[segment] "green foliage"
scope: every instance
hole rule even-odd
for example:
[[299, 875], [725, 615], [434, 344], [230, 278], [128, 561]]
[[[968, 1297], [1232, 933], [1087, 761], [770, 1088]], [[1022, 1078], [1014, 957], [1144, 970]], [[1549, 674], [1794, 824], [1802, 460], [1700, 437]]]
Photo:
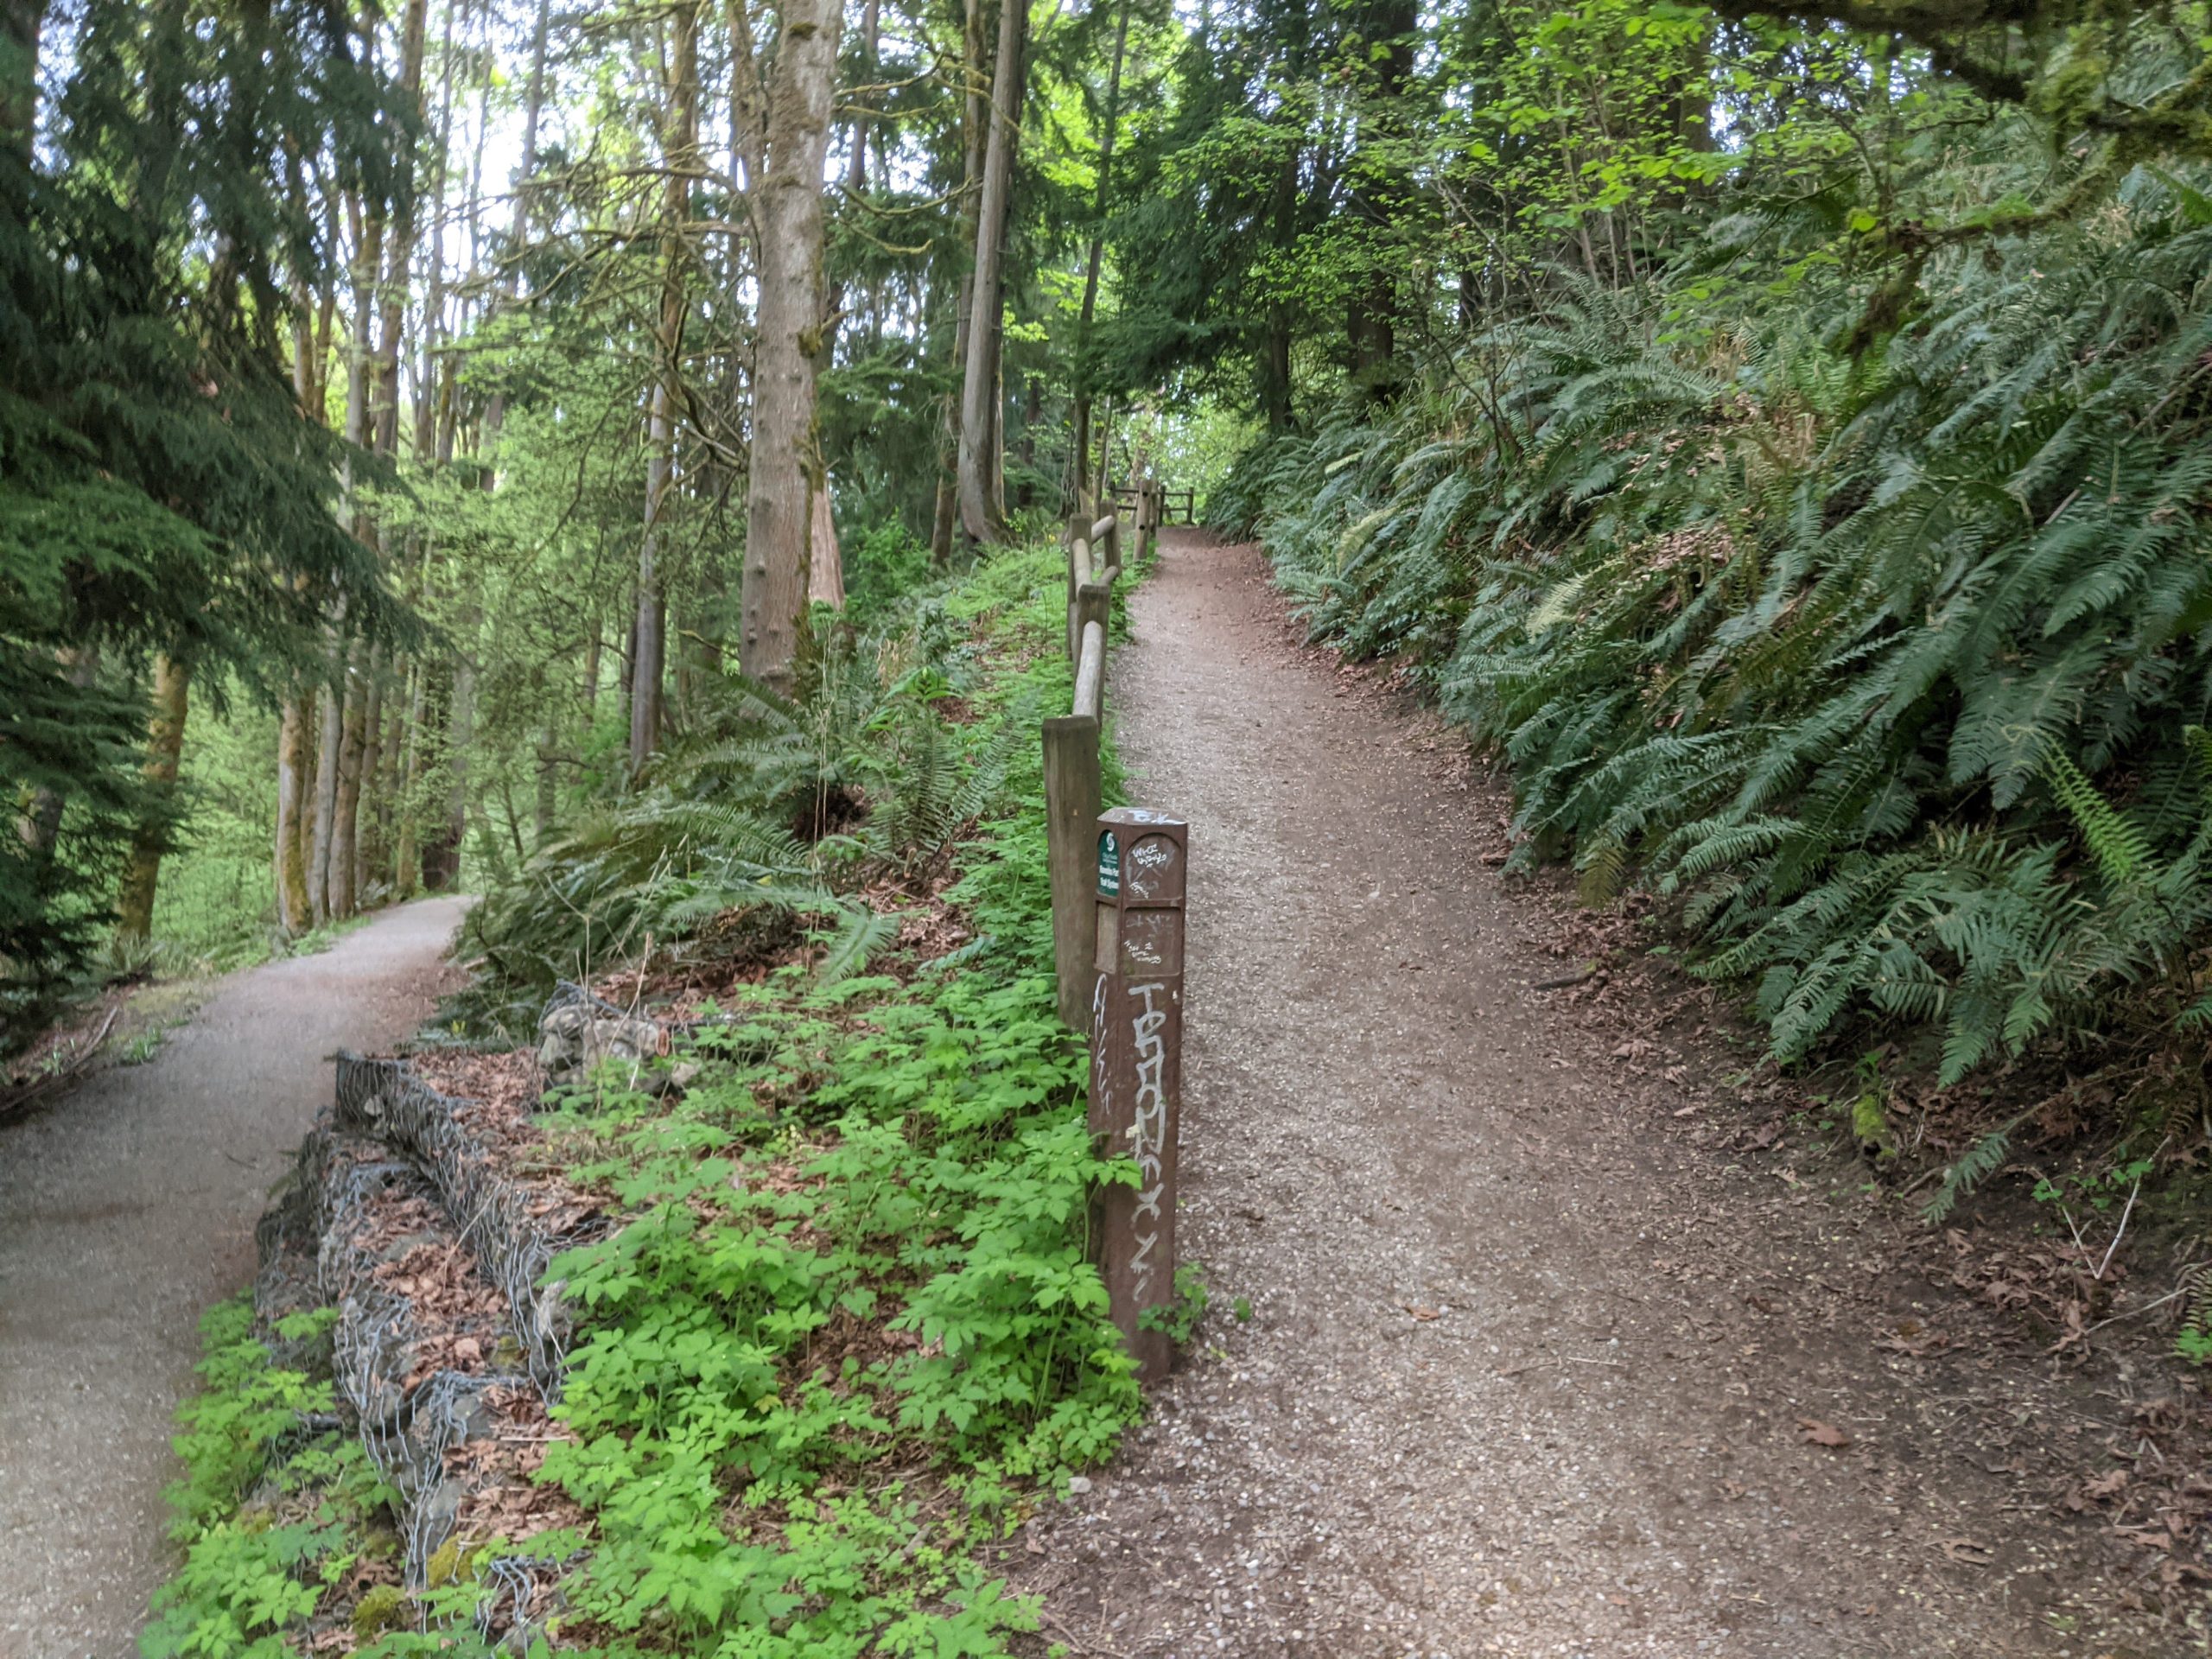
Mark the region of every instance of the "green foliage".
[[1969, 1151], [1945, 1169], [1941, 1185], [1923, 1210], [1923, 1219], [1932, 1226], [1946, 1221], [1959, 1202], [2003, 1167], [2012, 1154], [2012, 1137], [2030, 1114], [2024, 1113], [1981, 1137]]
[[[409, 128], [374, 57], [355, 52], [348, 14], [317, 3], [204, 8], [89, 0], [48, 32], [50, 54], [68, 62], [48, 84], [10, 47], [0, 103], [0, 797], [17, 820], [0, 839], [0, 1048], [17, 1039], [85, 969], [103, 936], [119, 855], [135, 835], [160, 840], [166, 813], [137, 777], [145, 668], [156, 652], [267, 696], [290, 679], [334, 604], [383, 637], [408, 631], [368, 552], [334, 514], [342, 445], [298, 407], [276, 334], [289, 288], [309, 292], [335, 265], [334, 228], [310, 208], [302, 168], [327, 168], [375, 213], [405, 187], [391, 168]], [[40, 112], [36, 137], [13, 124]]]
[[[1192, 1262], [1179, 1264], [1175, 1273], [1173, 1300], [1166, 1305], [1141, 1310], [1140, 1323], [1147, 1328], [1165, 1332], [1178, 1347], [1189, 1344], [1209, 1306], [1210, 1292], [1202, 1265]], [[1239, 1321], [1249, 1320], [1249, 1304], [1240, 1297], [1236, 1303]]]
[[[204, 1390], [181, 1407], [175, 1446], [187, 1473], [169, 1491], [172, 1535], [183, 1548], [182, 1566], [157, 1595], [138, 1650], [148, 1659], [288, 1659], [298, 1650], [289, 1637], [358, 1562], [365, 1518], [384, 1498], [360, 1443], [334, 1430], [304, 1430], [303, 1414], [328, 1414], [333, 1405], [330, 1386], [275, 1364], [270, 1351], [254, 1334], [251, 1298], [244, 1294], [212, 1308], [201, 1321], [204, 1356], [197, 1369]], [[283, 1321], [279, 1333], [296, 1343], [328, 1329], [335, 1311], [325, 1310]]]
[[927, 545], [899, 522], [893, 520], [877, 525], [855, 539], [845, 550], [844, 564], [848, 615], [853, 625], [865, 629], [873, 626], [905, 596], [927, 585], [934, 575]]
[[1000, 788], [1010, 732], [992, 742], [963, 748], [944, 710], [968, 675], [969, 651], [953, 641], [940, 606], [923, 604], [880, 634], [861, 634], [822, 610], [798, 666], [801, 687], [793, 699], [734, 677], [712, 687], [713, 710], [693, 735], [673, 747], [631, 793], [594, 805], [491, 891], [467, 919], [463, 940], [491, 969], [448, 1013], [466, 1023], [522, 1033], [556, 981], [588, 979], [601, 963], [722, 923], [777, 918], [827, 929], [824, 978], [857, 972], [887, 937], [881, 920], [849, 897], [848, 890], [892, 866], [905, 870], [936, 859]]
[[2132, 198], [2123, 228], [2094, 239], [2068, 232], [1934, 274], [1922, 326], [1855, 366], [1818, 343], [1833, 334], [1802, 291], [1724, 320], [1694, 314], [1694, 270], [1646, 295], [1572, 282], [1543, 316], [1482, 335], [1471, 359], [1490, 389], [1459, 378], [1382, 420], [1347, 417], [1250, 455], [1224, 508], [1256, 504], [1281, 572], [1317, 630], [1362, 654], [1412, 652], [1449, 710], [1514, 766], [1519, 861], [1569, 848], [1593, 898], [1633, 875], [1674, 899], [1705, 948], [1700, 971], [1750, 981], [1777, 1058], [1798, 1060], [1854, 1017], [1938, 1026], [1946, 1082], [2130, 997], [2168, 1020], [2195, 995], [2184, 964], [2212, 918], [2200, 719], [2212, 697], [2212, 589], [2194, 501], [2209, 477], [2197, 376], [2212, 322], [2199, 281], [2212, 241], [2153, 189]]
[[2180, 1287], [2185, 1298], [2183, 1319], [2176, 1338], [2176, 1352], [2196, 1366], [2212, 1364], [2212, 1264], [2197, 1263], [2188, 1271]]
[[[743, 741], [757, 770], [804, 801], [864, 773], [877, 810], [850, 833], [870, 859], [903, 862], [889, 828], [981, 817], [949, 894], [982, 937], [957, 964], [901, 981], [783, 969], [712, 1013], [680, 1059], [702, 1068], [677, 1103], [632, 1093], [580, 1097], [564, 1127], [594, 1147], [578, 1175], [609, 1185], [626, 1220], [619, 1232], [551, 1264], [580, 1319], [559, 1415], [575, 1437], [549, 1448], [544, 1473], [593, 1512], [588, 1560], [566, 1590], [572, 1609], [610, 1631], [608, 1659], [666, 1650], [773, 1656], [997, 1655], [1036, 1622], [1033, 1607], [975, 1565], [973, 1550], [1009, 1527], [1027, 1485], [1107, 1455], [1138, 1406], [1135, 1385], [1084, 1244], [1092, 1185], [1128, 1172], [1098, 1160], [1083, 1121], [1084, 1052], [1055, 1015], [1039, 751], [1027, 741], [1039, 702], [1067, 697], [1058, 556], [1048, 550], [994, 559], [925, 616], [973, 621], [984, 637], [963, 685], [979, 717], [963, 727], [942, 726], [922, 692], [886, 695], [878, 645], [816, 658], [807, 695]], [[949, 742], [974, 798], [935, 814], [891, 805]], [[908, 672], [927, 677], [938, 657], [918, 651]]]

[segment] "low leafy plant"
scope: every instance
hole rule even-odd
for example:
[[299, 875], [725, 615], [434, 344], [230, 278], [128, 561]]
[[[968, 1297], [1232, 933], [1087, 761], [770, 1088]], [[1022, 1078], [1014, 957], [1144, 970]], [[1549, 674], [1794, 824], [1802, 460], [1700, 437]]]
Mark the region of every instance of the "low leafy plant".
[[[291, 1638], [363, 1559], [370, 1516], [382, 1512], [388, 1498], [358, 1440], [334, 1429], [306, 1430], [303, 1414], [326, 1418], [333, 1406], [331, 1385], [276, 1363], [270, 1350], [255, 1334], [250, 1295], [218, 1304], [202, 1319], [203, 1357], [197, 1369], [203, 1389], [181, 1408], [175, 1447], [186, 1466], [185, 1478], [170, 1487], [171, 1535], [184, 1549], [181, 1568], [157, 1594], [139, 1649], [145, 1659], [289, 1659], [301, 1650]], [[329, 1328], [335, 1313], [323, 1310], [281, 1320], [278, 1333], [289, 1342], [304, 1341]]]
[[984, 641], [963, 687], [975, 716], [960, 727], [918, 718], [931, 699], [879, 701], [859, 740], [789, 747], [795, 764], [829, 756], [869, 784], [875, 810], [851, 832], [887, 868], [972, 821], [948, 900], [977, 935], [972, 945], [905, 980], [790, 966], [733, 994], [676, 1060], [701, 1069], [678, 1102], [643, 1092], [581, 1093], [553, 1128], [581, 1150], [573, 1174], [612, 1192], [627, 1221], [617, 1233], [553, 1263], [581, 1321], [559, 1415], [574, 1437], [549, 1448], [543, 1471], [593, 1513], [588, 1559], [564, 1592], [608, 1659], [672, 1651], [814, 1659], [877, 1653], [991, 1656], [1037, 1624], [1034, 1608], [976, 1564], [976, 1551], [1019, 1517], [1022, 1493], [1109, 1453], [1139, 1408], [1137, 1389], [1085, 1246], [1091, 1187], [1126, 1172], [1097, 1158], [1083, 1121], [1084, 1051], [1056, 1017], [1039, 753], [1030, 735], [1037, 709], [1069, 696], [1058, 557], [1046, 550], [994, 560], [950, 596], [944, 618]]

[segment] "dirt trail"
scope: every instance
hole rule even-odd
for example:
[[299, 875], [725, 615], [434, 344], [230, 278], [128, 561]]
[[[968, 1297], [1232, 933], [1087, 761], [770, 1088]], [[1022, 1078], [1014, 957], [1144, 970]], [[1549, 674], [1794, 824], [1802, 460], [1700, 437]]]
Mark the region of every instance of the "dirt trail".
[[[2173, 1637], [2106, 1627], [2092, 1611], [2135, 1566], [2096, 1529], [2053, 1514], [2061, 1469], [2041, 1452], [2111, 1421], [2082, 1376], [2055, 1380], [2010, 1354], [1992, 1365], [1975, 1311], [1900, 1268], [1865, 1205], [1833, 1202], [1791, 1172], [1690, 1147], [1676, 1116], [1728, 1109], [1719, 1079], [1744, 1065], [1675, 1031], [1620, 1029], [1653, 1051], [1638, 1066], [1535, 986], [1563, 968], [1533, 939], [1559, 912], [1507, 889], [1481, 855], [1498, 847], [1497, 797], [1439, 775], [1433, 728], [1346, 690], [1324, 661], [1291, 644], [1255, 550], [1171, 534], [1162, 569], [1134, 599], [1134, 640], [1114, 665], [1113, 699], [1134, 800], [1185, 815], [1192, 824], [1183, 1241], [1214, 1287], [1202, 1350], [1166, 1388], [1128, 1452], [1014, 1554], [1075, 1653], [1146, 1659], [1217, 1654], [1342, 1659], [1387, 1655], [1955, 1656], [2173, 1654]], [[1810, 1442], [1806, 1421], [1849, 1435], [1840, 1450]]]
[[463, 900], [441, 898], [392, 910], [319, 954], [269, 964], [231, 977], [149, 1064], [100, 1073], [41, 1116], [0, 1131], [0, 1659], [122, 1659], [133, 1653], [149, 1594], [166, 1573], [162, 1488], [179, 1472], [168, 1446], [174, 1408], [188, 1387], [201, 1311], [252, 1276], [254, 1224], [329, 1089], [328, 1055], [341, 1045], [374, 1049], [410, 1033], [429, 1011]]

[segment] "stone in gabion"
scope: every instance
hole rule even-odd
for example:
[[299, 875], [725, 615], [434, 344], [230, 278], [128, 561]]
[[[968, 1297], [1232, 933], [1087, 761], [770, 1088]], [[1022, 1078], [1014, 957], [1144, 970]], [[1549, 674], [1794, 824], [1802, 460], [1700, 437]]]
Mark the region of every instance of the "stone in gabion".
[[611, 1059], [628, 1064], [633, 1084], [645, 1058], [667, 1055], [671, 1041], [668, 1029], [652, 1020], [606, 1012], [581, 1000], [550, 1007], [540, 1021], [537, 1061], [548, 1083], [586, 1077], [604, 1060]]

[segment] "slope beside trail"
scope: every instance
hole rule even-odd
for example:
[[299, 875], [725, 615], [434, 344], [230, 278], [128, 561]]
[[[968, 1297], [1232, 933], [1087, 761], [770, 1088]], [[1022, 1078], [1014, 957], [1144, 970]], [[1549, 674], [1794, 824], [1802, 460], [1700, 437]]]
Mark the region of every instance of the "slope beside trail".
[[395, 908], [317, 953], [232, 975], [149, 1064], [99, 1073], [39, 1116], [0, 1129], [0, 1659], [126, 1659], [167, 1567], [162, 1489], [181, 1471], [169, 1448], [174, 1408], [189, 1389], [201, 1311], [247, 1282], [255, 1269], [253, 1226], [330, 1089], [328, 1056], [340, 1046], [374, 1050], [410, 1033], [429, 1011], [442, 976], [442, 959], [466, 901], [444, 897]]
[[1555, 898], [1512, 891], [1501, 875], [1503, 798], [1437, 763], [1458, 742], [1297, 644], [1255, 549], [1171, 531], [1160, 571], [1132, 600], [1133, 640], [1114, 663], [1111, 699], [1132, 800], [1189, 818], [1191, 860], [1181, 1246], [1210, 1278], [1215, 1311], [1123, 1457], [1010, 1549], [1007, 1567], [1046, 1603], [1049, 1637], [1099, 1659], [1365, 1659], [1366, 1656], [2018, 1656], [2167, 1655], [2175, 1639], [2113, 1606], [2143, 1564], [2100, 1528], [2056, 1513], [2069, 1456], [2115, 1414], [2095, 1379], [1997, 1348], [1996, 1322], [1915, 1270], [1870, 1206], [1819, 1190], [1850, 1173], [1725, 1153], [1691, 1136], [1742, 1109], [1726, 1082], [1751, 1056], [1630, 997], [1596, 1022], [1545, 985], [1574, 966], [1541, 946], [1573, 918]]

